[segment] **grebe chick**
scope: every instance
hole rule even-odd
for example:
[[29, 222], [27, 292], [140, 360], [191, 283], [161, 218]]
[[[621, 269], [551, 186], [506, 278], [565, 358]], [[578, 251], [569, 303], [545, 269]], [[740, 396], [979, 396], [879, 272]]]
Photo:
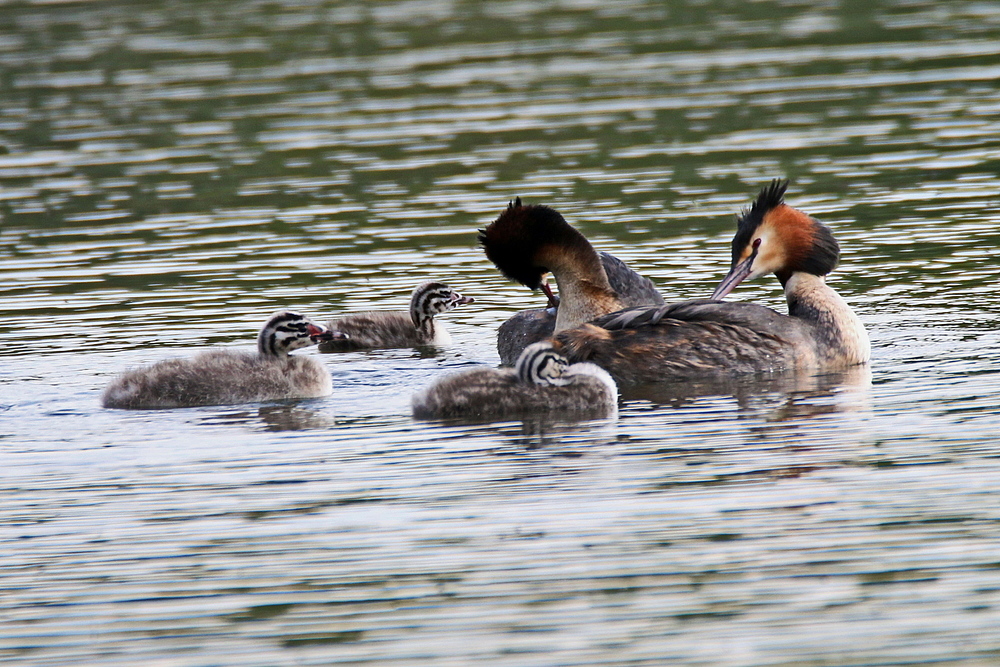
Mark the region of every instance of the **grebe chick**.
[[587, 363], [569, 364], [565, 357], [555, 350], [550, 341], [531, 344], [521, 353], [514, 368], [477, 368], [445, 377], [414, 396], [412, 402], [413, 416], [419, 419], [445, 419], [454, 418], [489, 421], [515, 419], [527, 416], [551, 415], [570, 416], [581, 419], [613, 417], [617, 412], [617, 387], [609, 374], [597, 366]]
[[254, 353], [224, 349], [209, 350], [190, 358], [168, 359], [149, 366], [127, 371], [111, 382], [102, 394], [102, 406], [109, 408], [136, 409], [156, 409], [244, 403], [291, 398], [307, 398], [325, 396], [332, 392], [331, 376], [323, 364], [313, 357], [289, 356], [289, 352], [314, 344], [320, 340], [343, 336], [316, 324], [300, 314], [280, 310], [271, 316], [258, 334], [258, 351]]
[[[549, 298], [549, 308], [521, 311], [502, 324], [498, 331], [498, 350], [503, 365], [512, 365], [524, 347], [566, 329], [572, 328], [601, 315], [630, 307], [662, 305], [664, 300], [651, 281], [631, 269], [626, 263], [606, 252], [597, 252], [585, 237], [568, 223], [558, 212], [546, 206], [523, 205], [518, 197], [498, 218], [479, 233], [478, 238], [487, 256], [507, 278], [521, 283], [533, 290], [543, 289]], [[551, 271], [559, 288], [559, 300], [555, 299], [542, 278]]]
[[451, 338], [444, 326], [434, 319], [436, 315], [450, 311], [460, 305], [473, 303], [475, 298], [463, 296], [441, 282], [426, 282], [416, 287], [412, 292], [409, 312], [399, 311], [376, 311], [345, 315], [329, 322], [327, 326], [332, 330], [344, 333], [347, 337], [321, 343], [320, 352], [334, 352], [383, 348], [401, 348], [428, 345], [445, 346], [450, 344]]
[[[787, 182], [775, 180], [761, 191], [754, 203], [737, 217], [737, 232], [732, 243], [732, 266], [709, 300], [695, 300], [651, 308], [630, 309], [600, 317], [577, 328], [557, 333], [554, 338], [571, 361], [592, 361], [609, 371], [619, 384], [624, 384], [790, 370], [819, 370], [841, 368], [868, 362], [871, 348], [863, 324], [838, 293], [825, 284], [825, 276], [837, 266], [840, 247], [829, 229], [808, 215], [783, 203]], [[772, 309], [749, 303], [718, 302], [743, 280], [774, 272], [783, 286], [790, 314], [782, 315]]]

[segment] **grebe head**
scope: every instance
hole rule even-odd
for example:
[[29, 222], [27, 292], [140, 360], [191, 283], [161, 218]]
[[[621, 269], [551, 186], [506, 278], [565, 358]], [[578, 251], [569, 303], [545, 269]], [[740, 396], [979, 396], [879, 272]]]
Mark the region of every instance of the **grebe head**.
[[520, 198], [516, 198], [495, 221], [479, 232], [478, 239], [488, 257], [506, 278], [520, 283], [533, 290], [541, 289], [543, 276], [551, 270], [548, 264], [553, 258], [553, 253], [565, 254], [580, 252], [597, 256], [592, 246], [581, 233], [568, 224], [562, 216], [555, 210], [543, 205], [522, 205]]
[[346, 334], [328, 329], [313, 322], [303, 315], [289, 311], [279, 311], [272, 315], [261, 330], [258, 336], [258, 349], [261, 355], [280, 357], [286, 356], [291, 351], [312, 345], [322, 341], [347, 338]]
[[732, 242], [732, 264], [729, 272], [716, 288], [711, 299], [721, 299], [742, 282], [769, 273], [775, 273], [783, 286], [794, 272], [803, 272], [824, 277], [836, 267], [839, 257], [839, 245], [829, 229], [806, 214], [785, 204], [783, 199], [788, 182], [776, 179], [762, 189], [754, 203], [737, 217], [737, 232]]
[[550, 385], [563, 385], [568, 384], [569, 380], [563, 377], [569, 365], [568, 360], [553, 347], [552, 343], [544, 341], [527, 346], [520, 355], [515, 365], [515, 371], [520, 382], [527, 384]]
[[415, 326], [419, 329], [436, 315], [450, 311], [460, 305], [474, 303], [474, 297], [466, 297], [441, 282], [426, 282], [416, 287], [411, 294], [410, 309], [411, 318]]

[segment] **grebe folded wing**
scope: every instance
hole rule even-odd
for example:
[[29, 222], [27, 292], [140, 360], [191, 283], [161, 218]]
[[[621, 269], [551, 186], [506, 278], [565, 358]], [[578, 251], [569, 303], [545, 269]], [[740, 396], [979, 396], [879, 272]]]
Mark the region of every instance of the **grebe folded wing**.
[[597, 318], [591, 323], [609, 330], [615, 330], [658, 325], [664, 318], [686, 322], [714, 322], [746, 327], [764, 331], [771, 329], [777, 331], [784, 327], [795, 326], [800, 322], [789, 322], [789, 317], [767, 307], [747, 302], [725, 302], [709, 299], [697, 299], [650, 307], [629, 308]]

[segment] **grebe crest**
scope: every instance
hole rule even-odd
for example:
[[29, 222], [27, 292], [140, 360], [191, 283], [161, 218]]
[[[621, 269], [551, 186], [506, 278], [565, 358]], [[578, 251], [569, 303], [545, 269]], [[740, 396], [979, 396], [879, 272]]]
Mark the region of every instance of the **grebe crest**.
[[562, 259], [557, 255], [567, 252], [596, 256], [596, 252], [587, 239], [567, 222], [560, 213], [545, 205], [523, 205], [518, 196], [495, 221], [479, 232], [478, 239], [487, 256], [507, 279], [518, 282], [533, 290], [541, 289], [543, 276], [554, 269], [549, 265]]
[[559, 287], [559, 301], [554, 328], [556, 332], [577, 326], [598, 316], [621, 309], [626, 305], [612, 288], [600, 257], [588, 240], [555, 210], [541, 205], [524, 205], [518, 197], [495, 221], [479, 232], [478, 238], [487, 256], [505, 276], [535, 290], [543, 287], [542, 277], [547, 273], [552, 273]]
[[711, 299], [722, 299], [741, 282], [774, 272], [784, 287], [793, 273], [800, 272], [816, 276], [825, 276], [835, 269], [839, 260], [839, 246], [830, 229], [805, 213], [786, 205], [783, 198], [789, 181], [776, 179], [761, 190], [756, 200], [737, 217], [737, 232], [732, 241], [732, 260], [730, 272], [714, 291]]

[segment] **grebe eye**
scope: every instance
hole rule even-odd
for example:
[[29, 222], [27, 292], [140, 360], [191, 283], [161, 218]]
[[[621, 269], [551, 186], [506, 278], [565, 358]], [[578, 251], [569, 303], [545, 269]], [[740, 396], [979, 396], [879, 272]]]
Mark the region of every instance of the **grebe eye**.
[[756, 250], [757, 249], [758, 249], [761, 243], [762, 239], [758, 237], [758, 238], [753, 241], [752, 245], [752, 249]]

